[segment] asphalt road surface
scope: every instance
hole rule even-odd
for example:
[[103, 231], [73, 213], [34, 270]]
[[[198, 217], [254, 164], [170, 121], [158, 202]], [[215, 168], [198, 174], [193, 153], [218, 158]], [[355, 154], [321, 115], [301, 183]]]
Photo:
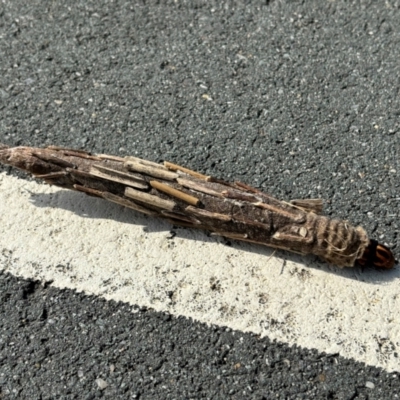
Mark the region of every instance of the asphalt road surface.
[[[399, 258], [400, 166], [400, 1], [218, 1], [42, 1], [2, 0], [0, 4], [0, 143], [43, 147], [52, 144], [123, 156], [132, 155], [158, 162], [168, 160], [212, 176], [245, 182], [282, 199], [325, 198], [324, 213], [364, 226], [371, 236], [390, 246]], [[46, 186], [9, 167], [0, 167], [0, 399], [395, 399], [400, 397], [400, 267], [388, 272], [337, 269], [316, 259], [233, 242], [174, 226], [80, 194]]]

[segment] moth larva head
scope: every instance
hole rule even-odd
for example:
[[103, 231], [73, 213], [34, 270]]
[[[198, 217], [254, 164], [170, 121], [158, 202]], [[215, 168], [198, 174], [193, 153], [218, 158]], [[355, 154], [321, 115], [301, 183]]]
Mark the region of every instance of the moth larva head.
[[393, 254], [389, 248], [382, 244], [381, 244], [374, 240], [370, 240], [369, 244], [360, 258], [355, 261], [360, 265], [367, 267], [374, 267], [382, 269], [392, 269], [397, 262], [396, 261]]

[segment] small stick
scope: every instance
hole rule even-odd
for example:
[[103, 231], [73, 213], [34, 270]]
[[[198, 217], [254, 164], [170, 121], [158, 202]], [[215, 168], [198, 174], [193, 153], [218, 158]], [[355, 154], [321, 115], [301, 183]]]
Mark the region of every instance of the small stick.
[[177, 181], [180, 185], [196, 191], [208, 194], [212, 196], [219, 197], [223, 197], [222, 193], [221, 193], [216, 190], [212, 189], [212, 188], [198, 182], [183, 178], [178, 178]]
[[176, 206], [176, 203], [172, 201], [159, 198], [159, 197], [128, 187], [125, 190], [125, 196], [153, 206], [158, 208], [163, 209], [170, 211], [173, 211]]
[[45, 174], [39, 175], [35, 175], [35, 178], [40, 179], [45, 179], [43, 180], [52, 179], [57, 179], [67, 175], [69, 173], [66, 171], [61, 171], [57, 172], [53, 172]]
[[131, 156], [126, 156], [124, 159], [124, 161], [129, 162], [139, 163], [140, 164], [156, 168], [166, 170], [166, 169], [164, 166], [164, 165], [151, 161], [146, 160], [139, 158]]
[[240, 188], [253, 193], [261, 193], [261, 191], [248, 185], [243, 183], [239, 181], [235, 181], [234, 184], [238, 186]]
[[96, 156], [100, 158], [102, 160], [109, 160], [113, 161], [122, 162], [122, 164], [125, 160], [125, 158], [116, 156], [109, 155], [103, 154], [96, 154]]
[[187, 208], [186, 206], [186, 211], [190, 213], [198, 216], [205, 217], [210, 219], [214, 219], [227, 222], [231, 221], [232, 218], [228, 215], [223, 214], [214, 212], [212, 212], [202, 209], [196, 208], [192, 206], [188, 206]]
[[96, 177], [101, 178], [115, 182], [125, 185], [130, 186], [141, 189], [148, 189], [149, 187], [148, 183], [138, 175], [123, 172], [113, 169], [98, 165], [94, 165], [90, 170], [90, 174]]
[[247, 193], [242, 190], [242, 191], [231, 189], [233, 190], [224, 190], [222, 193], [223, 196], [227, 198], [233, 199], [255, 203], [260, 202], [260, 199], [256, 197], [252, 194]]
[[168, 185], [157, 181], [152, 180], [151, 182], [150, 180], [150, 185], [154, 188], [162, 192], [167, 194], [184, 201], [185, 202], [194, 206], [198, 206], [200, 204], [200, 200], [197, 198], [193, 196], [187, 194], [179, 190], [175, 189]]
[[72, 187], [78, 191], [83, 192], [91, 196], [98, 197], [102, 197], [102, 192], [97, 190], [80, 185], [76, 184], [75, 183]]
[[58, 151], [62, 150], [63, 151], [69, 151], [86, 155], [91, 155], [90, 153], [84, 150], [75, 149], [67, 147], [65, 147], [54, 145], [50, 145], [46, 147], [46, 149]]
[[273, 213], [278, 213], [282, 216], [284, 216], [288, 218], [294, 218], [300, 220], [304, 218], [303, 213], [290, 212], [289, 210], [282, 207], [279, 207], [261, 202], [255, 202], [257, 203], [252, 203], [256, 206], [267, 210]]
[[153, 177], [172, 181], [177, 179], [179, 176], [177, 173], [168, 171], [161, 166], [161, 168], [146, 164], [138, 162], [134, 160], [128, 160], [124, 162], [124, 166], [129, 170], [145, 174]]
[[195, 177], [202, 180], [206, 180], [210, 178], [209, 176], [202, 174], [192, 170], [167, 161], [164, 161], [164, 166], [168, 169], [172, 171], [181, 171], [187, 174]]
[[50, 162], [54, 164], [63, 168], [69, 167], [70, 168], [74, 168], [75, 166], [74, 164], [64, 159], [62, 159], [51, 154], [46, 153], [42, 151], [36, 151], [38, 152], [33, 152], [32, 155], [40, 159], [40, 160]]
[[79, 152], [75, 151], [67, 150], [62, 152], [65, 156], [78, 157], [79, 157], [95, 161], [100, 161], [103, 160], [99, 157], [95, 155], [91, 155], [90, 153], [85, 153], [78, 151]]
[[92, 176], [90, 173], [83, 170], [78, 169], [74, 168], [70, 168], [69, 167], [65, 168], [65, 171], [69, 173], [70, 175], [75, 176], [81, 177], [84, 178], [93, 178], [93, 174]]

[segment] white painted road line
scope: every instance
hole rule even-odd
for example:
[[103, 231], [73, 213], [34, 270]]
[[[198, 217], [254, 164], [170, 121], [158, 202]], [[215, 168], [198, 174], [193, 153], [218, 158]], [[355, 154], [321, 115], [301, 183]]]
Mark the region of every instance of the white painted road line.
[[71, 288], [118, 301], [122, 301], [196, 319], [200, 321], [252, 332], [287, 343], [335, 353], [390, 370], [400, 370], [397, 355], [400, 350], [400, 320], [394, 310], [400, 309], [399, 270], [383, 272], [346, 269], [340, 270], [309, 258], [280, 253], [276, 258], [270, 249], [246, 244], [236, 244], [230, 247], [200, 231], [177, 229], [177, 236], [171, 239], [171, 226], [167, 223], [85, 195], [19, 179], [2, 173], [0, 179], [0, 266], [14, 275], [48, 281], [58, 288]]

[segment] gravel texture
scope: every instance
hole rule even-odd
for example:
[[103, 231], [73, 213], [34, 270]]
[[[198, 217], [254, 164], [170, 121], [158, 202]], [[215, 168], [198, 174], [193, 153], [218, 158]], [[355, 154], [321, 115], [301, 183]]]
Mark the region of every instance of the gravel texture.
[[88, 296], [68, 290], [61, 291], [48, 284], [20, 279], [0, 273], [0, 311], [3, 316], [0, 340], [0, 393], [5, 398], [32, 399], [67, 399], [71, 398], [92, 399], [96, 398], [187, 399], [207, 398], [212, 399], [325, 399], [395, 399], [400, 390], [399, 375], [347, 360], [334, 354], [327, 354], [260, 339], [256, 336], [213, 326], [208, 326], [189, 320]]
[[[3, 0], [0, 6], [0, 142], [12, 145], [39, 145], [56, 144], [121, 155], [134, 155], [157, 161], [166, 159], [215, 176], [244, 181], [281, 198], [322, 197], [328, 201], [325, 212], [364, 226], [374, 237], [398, 249], [400, 112], [400, 1], [222, 1], [41, 1]], [[395, 399], [400, 390], [399, 377], [337, 357], [275, 343], [238, 332], [230, 332], [143, 309], [132, 315], [129, 307], [3, 275], [1, 279], [0, 394], [5, 398], [133, 398], [176, 398]]]

